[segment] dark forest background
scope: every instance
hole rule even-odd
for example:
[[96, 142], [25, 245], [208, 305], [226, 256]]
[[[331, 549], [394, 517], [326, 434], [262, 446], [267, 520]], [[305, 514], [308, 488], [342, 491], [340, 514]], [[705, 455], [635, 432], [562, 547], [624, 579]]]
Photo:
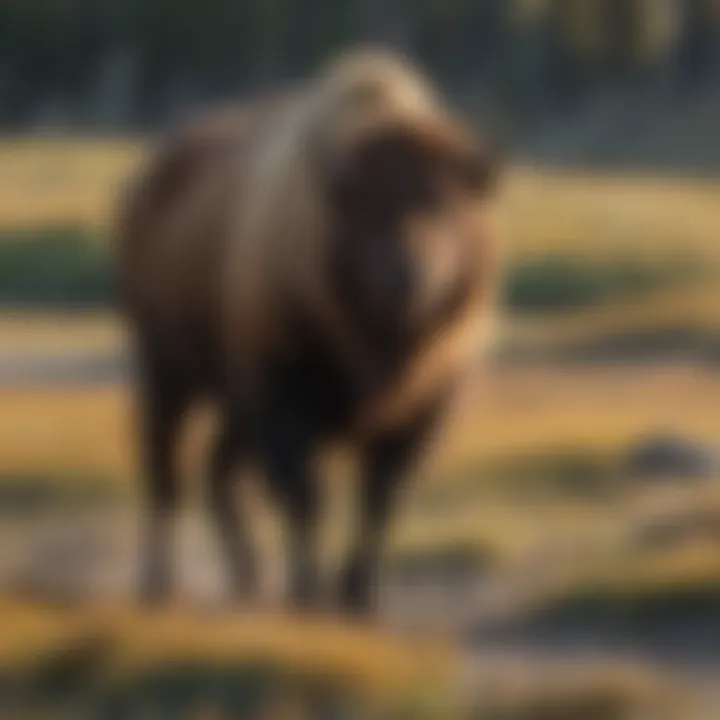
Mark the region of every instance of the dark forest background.
[[[563, 153], [586, 161], [611, 155], [625, 158], [660, 115], [667, 129], [676, 121], [672, 116], [699, 97], [702, 107], [693, 109], [693, 120], [715, 128], [720, 102], [720, 0], [302, 0], [122, 0], [3, 0], [0, 6], [0, 129], [125, 132], [153, 128], [193, 106], [243, 95], [270, 84], [283, 83], [311, 72], [317, 64], [348, 45], [364, 42], [382, 43], [408, 52], [469, 111], [494, 119], [506, 133], [536, 153], [562, 158]], [[662, 161], [666, 136], [680, 135], [698, 145], [677, 149], [676, 160], [714, 166], [702, 128], [679, 128], [686, 132], [666, 131], [644, 155]]]

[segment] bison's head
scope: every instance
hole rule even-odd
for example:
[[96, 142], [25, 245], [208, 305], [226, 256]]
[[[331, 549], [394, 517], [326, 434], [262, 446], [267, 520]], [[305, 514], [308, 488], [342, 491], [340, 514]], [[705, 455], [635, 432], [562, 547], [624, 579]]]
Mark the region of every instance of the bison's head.
[[337, 161], [330, 182], [330, 206], [332, 210], [331, 274], [339, 301], [347, 317], [367, 338], [382, 342], [415, 337], [433, 328], [461, 306], [482, 280], [491, 230], [489, 219], [497, 173], [496, 162], [463, 132], [445, 122], [430, 125], [395, 122], [374, 129], [357, 138]]

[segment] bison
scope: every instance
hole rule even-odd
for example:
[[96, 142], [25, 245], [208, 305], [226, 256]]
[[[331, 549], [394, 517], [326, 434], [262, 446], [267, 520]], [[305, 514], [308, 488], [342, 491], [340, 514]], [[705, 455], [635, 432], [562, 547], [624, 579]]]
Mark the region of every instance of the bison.
[[333, 443], [344, 442], [356, 451], [360, 473], [357, 535], [339, 583], [340, 606], [361, 613], [374, 607], [375, 576], [386, 528], [400, 489], [446, 411], [477, 351], [480, 324], [493, 310], [497, 271], [490, 218], [498, 169], [492, 154], [448, 108], [412, 64], [390, 53], [362, 49], [338, 59], [292, 91], [199, 115], [169, 135], [134, 181], [121, 209], [117, 247], [123, 302], [137, 352], [144, 455], [149, 505], [142, 592], [154, 601], [166, 597], [171, 587], [168, 566], [172, 520], [180, 497], [174, 454], [184, 412], [203, 395], [215, 401], [221, 420], [208, 463], [207, 495], [238, 595], [252, 593], [257, 573], [246, 525], [232, 499], [234, 470], [244, 462], [257, 465], [288, 520], [291, 596], [298, 605], [310, 606], [318, 601], [317, 534], [320, 491], [316, 476], [318, 455]]

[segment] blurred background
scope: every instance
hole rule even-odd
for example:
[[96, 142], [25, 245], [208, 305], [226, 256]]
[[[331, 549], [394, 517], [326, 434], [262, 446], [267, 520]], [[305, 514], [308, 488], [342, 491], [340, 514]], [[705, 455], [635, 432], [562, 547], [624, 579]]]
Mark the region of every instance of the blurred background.
[[[716, 0], [358, 0], [3, 0], [0, 4], [0, 709], [8, 717], [78, 717], [369, 717], [609, 720], [640, 717], [684, 720], [720, 718], [720, 375], [720, 1]], [[189, 489], [177, 561], [183, 605], [151, 619], [133, 608], [140, 490], [130, 366], [121, 318], [116, 313], [110, 233], [115, 192], [137, 165], [152, 136], [183, 113], [307, 76], [339, 51], [367, 40], [407, 52], [473, 121], [503, 139], [510, 161], [504, 196], [507, 261], [502, 322], [490, 372], [483, 375], [468, 412], [410, 494], [392, 534], [382, 585], [382, 630], [281, 618], [274, 609], [207, 616], [223, 596], [223, 571], [197, 496], [202, 444], [213, 418], [204, 412], [192, 426], [184, 465]], [[343, 547], [349, 515], [343, 462], [329, 471], [328, 568]], [[270, 576], [280, 564], [273, 514], [256, 497], [253, 513]]]

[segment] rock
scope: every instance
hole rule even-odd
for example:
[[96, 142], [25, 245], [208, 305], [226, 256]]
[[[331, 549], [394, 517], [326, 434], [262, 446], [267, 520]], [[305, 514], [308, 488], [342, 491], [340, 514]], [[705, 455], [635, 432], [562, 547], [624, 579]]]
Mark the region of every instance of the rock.
[[666, 478], [706, 478], [720, 473], [720, 452], [716, 449], [688, 439], [669, 435], [649, 437], [630, 451], [628, 459], [628, 470], [631, 476], [641, 479]]

